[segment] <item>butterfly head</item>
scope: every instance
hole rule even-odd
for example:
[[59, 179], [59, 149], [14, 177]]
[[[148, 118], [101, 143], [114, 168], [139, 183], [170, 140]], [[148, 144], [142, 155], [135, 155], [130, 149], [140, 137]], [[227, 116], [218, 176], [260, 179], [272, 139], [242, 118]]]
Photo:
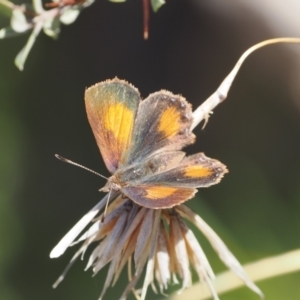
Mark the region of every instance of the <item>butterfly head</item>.
[[112, 177], [108, 178], [107, 182], [104, 187], [103, 187], [98, 191], [106, 192], [115, 191], [119, 191], [121, 189], [121, 185], [120, 184], [115, 176], [110, 176]]

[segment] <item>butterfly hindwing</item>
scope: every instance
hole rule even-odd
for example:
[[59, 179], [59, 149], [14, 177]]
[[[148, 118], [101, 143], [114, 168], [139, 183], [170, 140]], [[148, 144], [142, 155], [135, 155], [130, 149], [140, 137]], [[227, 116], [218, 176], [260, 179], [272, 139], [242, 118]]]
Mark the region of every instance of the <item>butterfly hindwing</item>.
[[141, 185], [126, 187], [122, 188], [121, 191], [132, 200], [138, 204], [145, 207], [157, 209], [168, 208], [172, 207], [186, 201], [194, 196], [197, 191], [196, 189], [188, 188], [181, 188], [165, 186], [145, 184]]
[[140, 205], [152, 208], [163, 208], [175, 206], [192, 198], [199, 187], [206, 187], [218, 183], [227, 171], [226, 167], [218, 161], [207, 157], [202, 153], [200, 153], [184, 158], [177, 166], [162, 172], [150, 175], [148, 174], [140, 177], [139, 181], [136, 180], [133, 184], [129, 181], [126, 186], [121, 189], [124, 194]]
[[109, 171], [113, 174], [118, 169], [119, 165], [126, 161], [126, 154], [130, 144], [136, 115], [140, 101], [140, 96], [138, 90], [131, 85], [124, 81], [115, 79], [99, 83], [87, 89], [85, 93], [85, 101], [88, 119], [105, 163]]
[[224, 174], [228, 172], [226, 166], [217, 160], [206, 157], [203, 153], [198, 153], [193, 155], [185, 157], [176, 167], [164, 172], [152, 176], [141, 180], [141, 184], [155, 184], [188, 188], [197, 188], [208, 187], [219, 182], [224, 175]]

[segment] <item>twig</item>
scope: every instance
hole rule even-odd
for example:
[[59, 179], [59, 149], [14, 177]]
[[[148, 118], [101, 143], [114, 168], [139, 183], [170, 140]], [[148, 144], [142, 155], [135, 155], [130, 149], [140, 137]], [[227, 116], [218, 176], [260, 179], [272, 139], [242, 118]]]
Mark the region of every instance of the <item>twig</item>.
[[286, 37], [282, 38], [278, 38], [266, 40], [255, 45], [251, 47], [245, 52], [243, 54], [227, 77], [226, 77], [216, 91], [202, 104], [193, 112], [194, 120], [191, 129], [194, 129], [203, 119], [205, 122], [203, 126], [204, 127], [208, 120], [210, 114], [214, 108], [226, 99], [230, 88], [241, 66], [247, 57], [253, 52], [260, 48], [264, 47], [268, 45], [280, 43], [300, 43], [300, 38]]
[[[299, 271], [300, 269], [300, 249], [292, 251], [276, 256], [269, 257], [261, 260], [244, 265], [245, 270], [251, 279], [255, 282], [264, 280], [283, 275]], [[218, 275], [215, 280], [214, 285], [218, 294], [222, 294], [224, 293], [244, 286], [243, 282], [238, 278], [231, 271], [227, 271]], [[193, 285], [190, 289], [185, 290], [182, 294], [178, 295], [173, 295], [168, 299], [173, 300], [180, 300], [184, 299], [195, 300], [201, 300], [210, 299], [211, 295], [210, 291], [205, 284], [198, 283]]]

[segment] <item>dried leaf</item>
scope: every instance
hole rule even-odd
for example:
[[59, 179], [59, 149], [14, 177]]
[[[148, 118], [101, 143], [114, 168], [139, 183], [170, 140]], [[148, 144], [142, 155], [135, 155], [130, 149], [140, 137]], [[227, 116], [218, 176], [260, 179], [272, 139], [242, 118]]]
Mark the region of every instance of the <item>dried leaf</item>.
[[161, 7], [161, 6], [165, 4], [165, 0], [151, 0], [151, 5], [154, 12], [157, 12]]
[[142, 300], [144, 300], [146, 296], [147, 289], [149, 285], [149, 284], [153, 282], [154, 270], [154, 263], [156, 250], [157, 240], [159, 232], [160, 218], [160, 210], [155, 210], [154, 213], [154, 219], [150, 241], [150, 250], [149, 257], [146, 270], [146, 273], [142, 290], [141, 299]]
[[23, 34], [15, 31], [9, 26], [9, 27], [2, 28], [0, 31], [0, 39], [8, 38], [9, 37], [13, 37], [21, 34]]
[[21, 10], [19, 9], [14, 9], [12, 13], [12, 15], [10, 23], [11, 28], [16, 32], [22, 33], [32, 28], [32, 25], [29, 23], [28, 22], [25, 16]]
[[37, 25], [32, 32], [26, 44], [23, 48], [18, 54], [15, 59], [15, 64], [21, 72], [24, 68], [24, 65], [28, 56], [29, 53], [32, 48], [37, 37], [41, 30], [41, 26], [39, 26]]
[[152, 231], [154, 219], [154, 210], [147, 210], [147, 213], [141, 225], [139, 235], [137, 240], [136, 251], [135, 249], [134, 259], [137, 269], [139, 269], [139, 265], [143, 265], [144, 264], [149, 253], [149, 242]]
[[50, 254], [50, 258], [55, 258], [61, 256], [65, 251], [71, 244], [80, 233], [88, 224], [98, 213], [105, 205], [107, 200], [108, 195], [106, 195], [101, 201], [86, 214], [76, 223], [73, 227], [60, 241], [54, 248], [51, 252]]
[[117, 249], [117, 244], [119, 241], [121, 236], [124, 231], [124, 228], [126, 224], [126, 219], [128, 214], [125, 210], [119, 218], [116, 224], [110, 234], [107, 238], [107, 244], [103, 253], [99, 259], [95, 264], [94, 271], [94, 273], [96, 273], [111, 260], [114, 256], [120, 254], [114, 249]]
[[176, 206], [176, 210], [182, 215], [196, 225], [200, 231], [204, 234], [218, 254], [220, 258], [224, 263], [229, 268], [238, 276], [244, 281], [245, 285], [249, 287], [253, 291], [258, 294], [261, 298], [265, 298], [263, 294], [260, 290], [252, 281], [248, 276], [241, 265], [235, 257], [229, 250], [222, 240], [220, 238], [204, 220], [198, 215], [194, 213], [191, 209], [184, 205]]
[[189, 265], [189, 260], [185, 242], [183, 234], [178, 221], [178, 217], [174, 214], [171, 218], [170, 227], [170, 239], [171, 243], [174, 247], [175, 261], [177, 271], [179, 275], [182, 279], [183, 280], [182, 285], [181, 291], [190, 286], [192, 282], [190, 270]]
[[162, 294], [163, 290], [163, 289], [167, 289], [168, 284], [171, 278], [170, 267], [170, 255], [168, 249], [168, 238], [166, 234], [166, 230], [161, 222], [160, 227], [159, 234], [157, 243], [156, 262], [156, 278], [160, 286], [160, 290]]
[[45, 34], [55, 39], [57, 38], [60, 32], [60, 22], [58, 18], [50, 18], [46, 20], [43, 25], [43, 30]]
[[61, 16], [60, 15], [60, 20], [63, 24], [67, 25], [72, 24], [76, 20], [80, 13], [80, 8], [76, 6], [75, 7], [71, 7], [63, 12]]
[[32, 0], [34, 10], [37, 14], [41, 14], [44, 10], [43, 8], [43, 4], [41, 0]]

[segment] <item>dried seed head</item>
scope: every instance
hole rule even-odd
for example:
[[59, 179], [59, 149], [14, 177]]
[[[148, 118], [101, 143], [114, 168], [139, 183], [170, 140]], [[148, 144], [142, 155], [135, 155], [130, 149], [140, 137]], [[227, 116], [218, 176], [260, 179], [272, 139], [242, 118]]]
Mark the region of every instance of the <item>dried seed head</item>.
[[[113, 286], [118, 279], [122, 270], [127, 263], [129, 269], [130, 279], [128, 284], [120, 299], [125, 299], [132, 290], [138, 299], [145, 300], [148, 286], [151, 285], [154, 291], [157, 292], [156, 283], [162, 295], [168, 288], [169, 284], [181, 284], [180, 292], [192, 284], [191, 267], [195, 270], [200, 280], [208, 285], [214, 300], [219, 300], [212, 283], [215, 277], [214, 273], [202, 249], [193, 232], [188, 227], [183, 218], [187, 219], [195, 224], [201, 230], [211, 243], [225, 264], [241, 278], [249, 288], [261, 295], [260, 291], [247, 276], [236, 259], [217, 235], [201, 218], [184, 205], [177, 206], [172, 209], [155, 210], [139, 206], [117, 193], [108, 207], [106, 218], [102, 224], [102, 214], [95, 218], [89, 229], [74, 242], [74, 235], [68, 238], [69, 244], [64, 244], [63, 248], [79, 242], [83, 243], [62, 275], [55, 284], [55, 288], [64, 278], [66, 273], [80, 255], [83, 256], [87, 248], [93, 244], [98, 243], [90, 255], [86, 269], [92, 268], [95, 276], [105, 265], [110, 264], [102, 292], [99, 299], [102, 299], [109, 286]], [[136, 291], [135, 287], [143, 272], [146, 267], [145, 279], [141, 290]], [[103, 208], [104, 204], [96, 206]], [[91, 217], [91, 211], [86, 216]], [[105, 196], [102, 202], [106, 201]], [[78, 227], [76, 232], [78, 236]]]

